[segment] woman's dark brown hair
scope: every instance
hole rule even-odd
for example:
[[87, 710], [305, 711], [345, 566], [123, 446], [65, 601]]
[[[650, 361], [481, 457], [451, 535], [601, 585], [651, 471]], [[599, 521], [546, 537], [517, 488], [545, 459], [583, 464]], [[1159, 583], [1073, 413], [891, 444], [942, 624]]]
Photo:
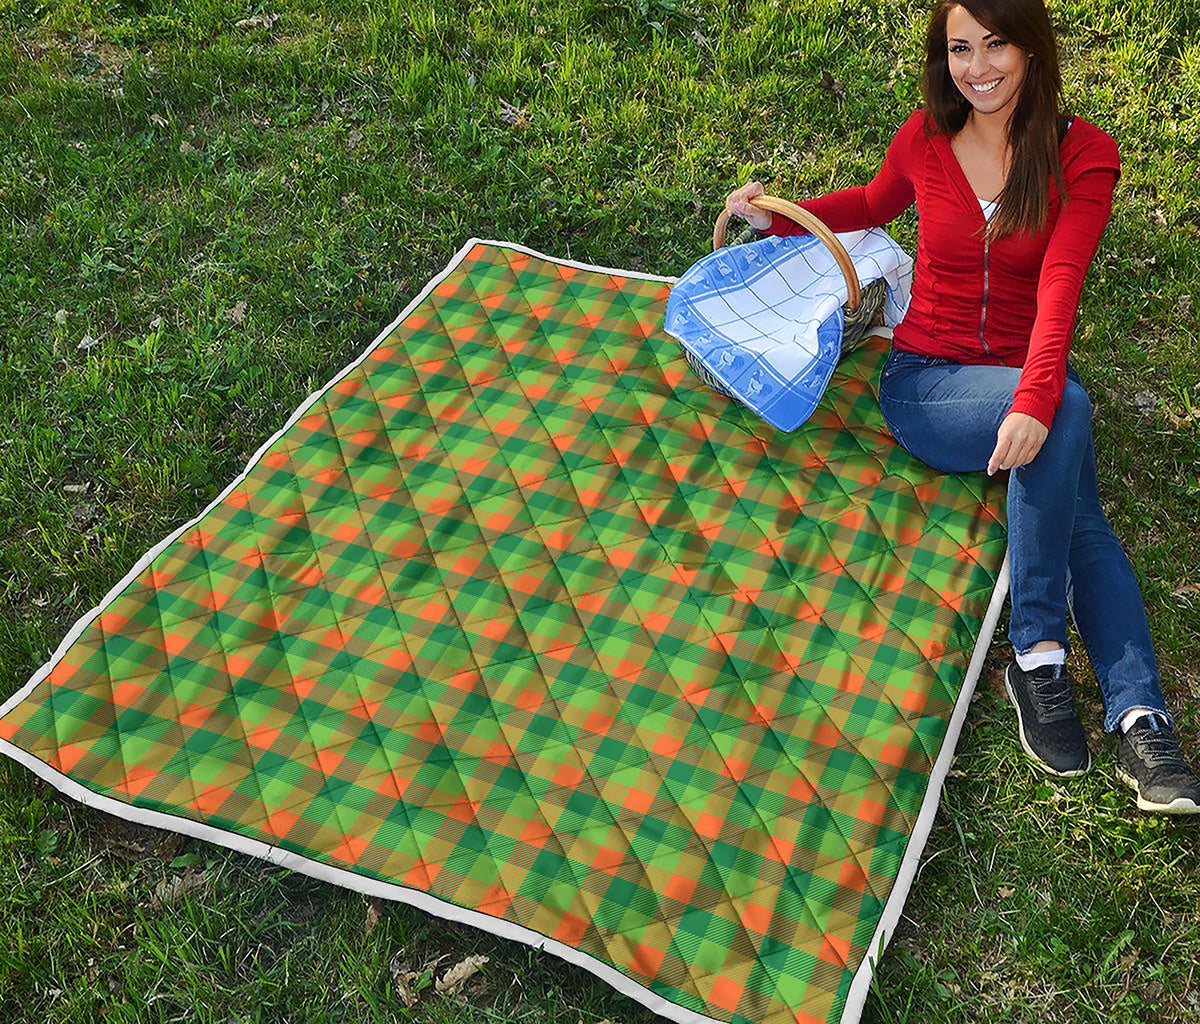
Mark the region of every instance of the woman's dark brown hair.
[[946, 28], [949, 12], [958, 5], [991, 32], [1030, 55], [1020, 91], [1008, 124], [1011, 161], [1009, 173], [988, 228], [992, 238], [1019, 232], [1035, 233], [1045, 227], [1048, 213], [1049, 182], [1052, 176], [1065, 202], [1065, 186], [1059, 153], [1064, 119], [1061, 112], [1062, 89], [1055, 34], [1042, 0], [940, 0], [932, 15], [927, 32], [923, 87], [926, 107], [936, 131], [953, 135], [963, 127], [972, 106], [950, 78]]

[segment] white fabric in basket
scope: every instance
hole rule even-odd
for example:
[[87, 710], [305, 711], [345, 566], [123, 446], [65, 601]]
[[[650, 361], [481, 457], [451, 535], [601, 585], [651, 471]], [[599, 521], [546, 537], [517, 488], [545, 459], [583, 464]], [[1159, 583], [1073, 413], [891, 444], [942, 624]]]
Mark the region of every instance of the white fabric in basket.
[[[778, 429], [793, 430], [811, 415], [841, 355], [842, 310], [849, 296], [841, 269], [828, 249], [813, 234], [786, 238], [770, 237], [750, 244], [724, 248], [705, 256], [680, 278], [670, 295], [664, 325], [730, 393]], [[837, 235], [849, 253], [862, 285], [883, 277], [888, 288], [882, 315], [886, 326], [893, 327], [901, 321], [910, 299], [913, 261], [884, 230], [876, 228]]]

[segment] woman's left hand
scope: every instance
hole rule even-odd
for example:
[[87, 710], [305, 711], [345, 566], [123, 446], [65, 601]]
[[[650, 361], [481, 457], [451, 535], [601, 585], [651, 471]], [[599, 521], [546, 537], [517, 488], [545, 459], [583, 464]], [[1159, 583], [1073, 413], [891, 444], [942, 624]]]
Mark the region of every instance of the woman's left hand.
[[1006, 416], [998, 431], [997, 442], [987, 467], [987, 474], [992, 475], [998, 470], [1006, 470], [1028, 464], [1036, 457], [1049, 433], [1048, 428], [1036, 418], [1025, 413], [1013, 412]]

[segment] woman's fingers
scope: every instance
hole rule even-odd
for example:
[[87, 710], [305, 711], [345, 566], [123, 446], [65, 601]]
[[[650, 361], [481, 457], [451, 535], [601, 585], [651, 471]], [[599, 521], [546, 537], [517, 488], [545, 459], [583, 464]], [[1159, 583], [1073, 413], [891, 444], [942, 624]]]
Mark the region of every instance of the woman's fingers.
[[728, 213], [733, 216], [737, 216], [746, 220], [758, 230], [764, 230], [769, 227], [772, 221], [772, 213], [755, 208], [750, 202], [752, 198], [764, 194], [764, 187], [759, 181], [751, 181], [731, 192], [727, 198], [725, 206]]
[[1048, 435], [1048, 428], [1037, 419], [1027, 414], [1014, 412], [1006, 416], [998, 431], [997, 443], [988, 463], [987, 472], [992, 475], [999, 470], [1005, 470], [1028, 464], [1036, 457]]
[[764, 193], [764, 186], [759, 182], [753, 180], [748, 182], [731, 192], [727, 200], [727, 204], [733, 202], [740, 204], [747, 203], [749, 199]]
[[1007, 442], [998, 439], [997, 443], [989, 459], [987, 467], [987, 472], [989, 476], [994, 475], [998, 470], [1009, 468], [1008, 460], [1009, 446]]

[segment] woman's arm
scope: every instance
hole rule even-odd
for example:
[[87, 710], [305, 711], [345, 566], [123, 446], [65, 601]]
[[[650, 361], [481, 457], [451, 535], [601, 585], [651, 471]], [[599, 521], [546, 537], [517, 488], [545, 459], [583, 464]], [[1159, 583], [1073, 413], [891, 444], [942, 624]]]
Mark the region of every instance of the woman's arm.
[[1049, 428], [1061, 399], [1065, 378], [1065, 370], [1083, 283], [1111, 214], [1113, 193], [1119, 172], [1113, 166], [1101, 165], [1084, 170], [1068, 187], [1069, 201], [1063, 205], [1044, 256], [1038, 287], [1037, 312], [1023, 369], [1010, 412], [1026, 413]]
[[[916, 197], [911, 180], [898, 170], [891, 149], [876, 177], [865, 186], [858, 186], [830, 193], [798, 204], [821, 220], [834, 232], [845, 232], [880, 226], [889, 223], [912, 205]], [[774, 214], [772, 223], [768, 229], [771, 234], [787, 236], [807, 233], [800, 225], [780, 214]]]
[[[915, 193], [910, 174], [912, 145], [914, 133], [923, 131], [924, 111], [916, 111], [903, 125], [892, 140], [880, 170], [871, 183], [834, 192], [798, 204], [816, 216], [836, 232], [851, 231], [886, 224], [913, 204]], [[787, 217], [758, 210], [749, 204], [748, 199], [763, 192], [759, 182], [750, 182], [731, 193], [726, 202], [726, 208], [731, 214], [743, 217], [758, 230], [781, 236], [804, 234], [806, 230]]]

